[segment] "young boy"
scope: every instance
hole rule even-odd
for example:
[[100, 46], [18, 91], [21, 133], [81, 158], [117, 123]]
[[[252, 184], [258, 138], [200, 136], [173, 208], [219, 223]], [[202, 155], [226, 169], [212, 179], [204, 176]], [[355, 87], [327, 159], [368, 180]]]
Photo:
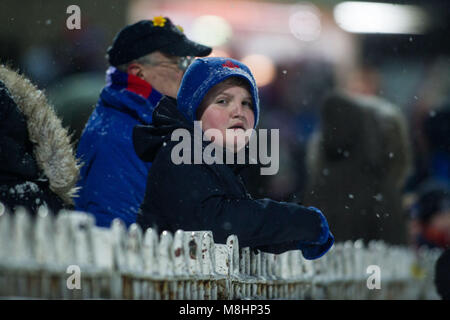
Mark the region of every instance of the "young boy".
[[[334, 238], [322, 213], [316, 208], [307, 208], [294, 203], [277, 202], [269, 199], [251, 199], [239, 175], [239, 170], [244, 166], [237, 164], [173, 163], [173, 149], [180, 141], [173, 141], [172, 134], [176, 129], [185, 129], [193, 135], [198, 129], [196, 121], [200, 120], [204, 135], [203, 148], [207, 147], [211, 142], [223, 148], [224, 153], [236, 153], [249, 141], [243, 135], [245, 130], [252, 129], [257, 126], [259, 115], [259, 102], [257, 88], [255, 81], [248, 67], [234, 59], [222, 58], [202, 58], [196, 60], [185, 73], [176, 100], [166, 97], [162, 99], [153, 114], [153, 124], [149, 126], [138, 126], [134, 129], [133, 138], [136, 152], [144, 160], [153, 162], [148, 179], [146, 192], [137, 220], [144, 230], [150, 227], [173, 232], [179, 229], [188, 231], [201, 230], [212, 230], [216, 243], [225, 243], [228, 236], [232, 234], [237, 235], [241, 247], [250, 247], [268, 252], [279, 253], [289, 250], [300, 249], [306, 259], [316, 259], [325, 254], [334, 243]], [[196, 141], [195, 137], [191, 141], [191, 148], [182, 152], [194, 153]], [[223, 135], [208, 136], [212, 130]], [[189, 158], [196, 157], [191, 154]]]

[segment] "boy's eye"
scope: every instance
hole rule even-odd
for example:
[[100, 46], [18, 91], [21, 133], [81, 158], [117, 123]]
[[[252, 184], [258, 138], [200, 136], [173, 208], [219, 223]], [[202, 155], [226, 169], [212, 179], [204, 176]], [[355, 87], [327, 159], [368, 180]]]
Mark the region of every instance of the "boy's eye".
[[222, 98], [220, 99], [219, 99], [215, 102], [218, 104], [226, 104], [227, 103], [227, 99]]
[[252, 106], [252, 102], [250, 101], [243, 101], [242, 103], [243, 105], [251, 108]]

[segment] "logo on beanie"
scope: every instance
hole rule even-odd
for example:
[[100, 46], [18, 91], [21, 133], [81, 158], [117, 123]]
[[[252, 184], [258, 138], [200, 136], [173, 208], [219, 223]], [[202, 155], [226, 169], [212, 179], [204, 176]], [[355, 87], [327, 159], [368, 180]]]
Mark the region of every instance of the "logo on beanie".
[[158, 16], [153, 18], [153, 26], [158, 27], [164, 27], [167, 20], [162, 16]]
[[229, 60], [228, 60], [223, 64], [222, 65], [223, 67], [234, 68], [241, 68], [237, 65], [233, 64], [233, 62]]

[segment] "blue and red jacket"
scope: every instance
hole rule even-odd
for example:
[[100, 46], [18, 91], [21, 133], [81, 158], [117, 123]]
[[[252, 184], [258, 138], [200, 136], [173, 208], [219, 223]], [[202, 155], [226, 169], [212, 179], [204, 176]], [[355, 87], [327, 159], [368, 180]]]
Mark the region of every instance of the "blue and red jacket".
[[86, 125], [81, 137], [76, 156], [82, 160], [81, 178], [78, 184], [81, 189], [78, 197], [75, 201], [75, 209], [91, 213], [95, 216], [97, 226], [109, 227], [114, 218], [119, 218], [124, 221], [127, 226], [135, 222], [137, 213], [144, 196], [146, 182], [151, 163], [142, 161], [136, 154], [133, 145], [132, 136], [133, 128], [138, 124], [149, 125], [152, 121], [152, 112], [162, 96], [159, 92], [152, 88], [149, 83], [135, 76], [120, 71], [113, 67], [109, 67], [106, 76], [107, 84], [102, 91], [98, 102]]

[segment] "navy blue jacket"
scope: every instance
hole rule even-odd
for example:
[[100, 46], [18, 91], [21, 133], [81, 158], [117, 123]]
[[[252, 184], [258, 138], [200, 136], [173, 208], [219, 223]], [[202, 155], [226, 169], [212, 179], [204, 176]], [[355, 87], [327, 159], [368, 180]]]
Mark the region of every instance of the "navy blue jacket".
[[81, 188], [79, 196], [76, 200], [76, 210], [90, 212], [95, 216], [97, 225], [109, 227], [114, 218], [120, 218], [128, 226], [136, 221], [136, 215], [144, 196], [146, 181], [151, 164], [140, 159], [136, 154], [133, 147], [132, 136], [133, 127], [138, 124], [150, 124], [152, 120], [152, 113], [161, 95], [146, 82], [138, 77], [121, 72], [112, 66], [107, 73], [107, 85], [102, 91], [97, 105], [89, 119], [81, 137], [77, 152], [77, 156], [84, 164], [81, 170], [81, 178], [78, 184]]
[[278, 253], [295, 249], [305, 249], [304, 256], [309, 259], [315, 259], [326, 253], [335, 241], [329, 230], [325, 217], [317, 209], [310, 209], [294, 203], [277, 202], [269, 199], [254, 200], [248, 193], [239, 175], [242, 165], [213, 164], [174, 164], [171, 159], [172, 148], [180, 142], [171, 141], [171, 133], [178, 128], [184, 128], [193, 133], [193, 123], [189, 121], [178, 111], [175, 99], [164, 97], [154, 111], [152, 126], [137, 126], [134, 131], [133, 138], [137, 154], [146, 161], [152, 161], [152, 166], [149, 172], [145, 197], [138, 216], [137, 221], [144, 230], [150, 227], [155, 228], [160, 232], [167, 230], [173, 232], [179, 229], [187, 231], [202, 230], [212, 230], [215, 243], [225, 243], [228, 236], [234, 234], [238, 236], [240, 246], [256, 248], [267, 252]]

